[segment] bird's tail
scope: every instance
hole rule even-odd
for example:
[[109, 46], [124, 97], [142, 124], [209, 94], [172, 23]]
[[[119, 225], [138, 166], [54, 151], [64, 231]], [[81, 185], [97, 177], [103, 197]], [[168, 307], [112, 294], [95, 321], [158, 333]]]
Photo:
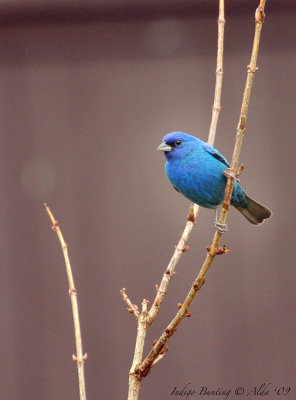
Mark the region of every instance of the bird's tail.
[[258, 225], [264, 222], [264, 220], [271, 217], [272, 213], [268, 208], [258, 203], [246, 196], [248, 203], [248, 208], [236, 207], [238, 211], [240, 211], [248, 221], [252, 223], [253, 224]]

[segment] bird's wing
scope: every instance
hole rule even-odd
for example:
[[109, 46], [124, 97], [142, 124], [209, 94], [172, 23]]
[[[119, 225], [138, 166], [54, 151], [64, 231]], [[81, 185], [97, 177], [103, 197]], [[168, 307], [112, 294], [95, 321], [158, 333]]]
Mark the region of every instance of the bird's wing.
[[216, 149], [207, 143], [206, 142], [203, 146], [204, 150], [223, 163], [228, 167], [230, 166], [230, 165], [225, 157]]

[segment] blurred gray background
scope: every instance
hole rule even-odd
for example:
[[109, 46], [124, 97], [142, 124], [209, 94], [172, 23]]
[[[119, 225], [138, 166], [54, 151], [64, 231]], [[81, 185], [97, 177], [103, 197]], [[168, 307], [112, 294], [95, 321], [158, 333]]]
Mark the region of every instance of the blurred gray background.
[[[164, 135], [172, 130], [183, 130], [206, 140], [210, 121], [215, 79], [217, 20], [217, 1], [89, 1], [0, 1], [1, 80], [0, 110], [1, 142], [1, 255], [0, 326], [1, 348], [0, 375], [1, 400], [78, 399], [76, 369], [71, 359], [74, 348], [71, 310], [63, 258], [59, 244], [41, 204], [46, 200], [59, 221], [69, 249], [78, 294], [84, 345], [89, 357], [85, 367], [88, 399], [126, 399], [129, 370], [133, 356], [136, 328], [134, 317], [126, 312], [119, 290], [125, 286], [133, 302], [139, 305], [144, 297], [152, 300], [155, 294], [154, 285], [159, 282], [184, 226], [189, 203], [170, 186], [164, 174], [164, 156], [155, 150]], [[242, 385], [247, 391], [264, 383], [271, 383], [269, 399], [295, 398], [296, 383], [295, 348], [295, 132], [296, 5], [291, 0], [267, 1], [265, 24], [241, 159], [246, 168], [241, 180], [249, 195], [272, 209], [274, 214], [271, 220], [256, 229], [232, 209], [228, 221], [231, 230], [221, 240], [233, 251], [230, 255], [217, 257], [210, 271], [205, 285], [193, 304], [191, 318], [186, 319], [170, 342], [167, 355], [143, 382], [140, 399], [170, 399], [173, 388], [191, 383], [191, 388], [199, 391], [200, 387], [232, 389]], [[228, 0], [226, 5], [225, 68], [222, 107], [215, 146], [230, 159], [232, 152], [254, 29], [253, 16], [259, 0]], [[173, 316], [178, 302], [182, 302], [205, 257], [205, 246], [210, 244], [214, 231], [212, 211], [203, 209], [189, 243], [190, 251], [183, 256], [157, 320], [148, 332], [145, 354]], [[293, 393], [285, 397], [276, 396], [273, 389], [291, 385]]]

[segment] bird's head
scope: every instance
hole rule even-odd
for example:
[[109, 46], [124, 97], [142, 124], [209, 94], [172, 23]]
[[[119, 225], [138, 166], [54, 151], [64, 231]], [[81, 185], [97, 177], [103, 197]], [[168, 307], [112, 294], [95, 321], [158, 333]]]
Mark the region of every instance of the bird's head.
[[171, 160], [184, 157], [193, 150], [198, 140], [197, 138], [186, 133], [177, 131], [175, 132], [171, 132], [164, 136], [162, 143], [158, 146], [157, 150], [164, 151], [167, 160]]

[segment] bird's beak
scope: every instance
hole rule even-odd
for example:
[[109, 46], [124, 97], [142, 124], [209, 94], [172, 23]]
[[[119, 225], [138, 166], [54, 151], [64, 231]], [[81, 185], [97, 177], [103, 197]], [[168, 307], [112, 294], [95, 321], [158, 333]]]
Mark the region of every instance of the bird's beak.
[[172, 147], [165, 142], [162, 142], [157, 148], [158, 151], [162, 151], [167, 152], [172, 150]]

